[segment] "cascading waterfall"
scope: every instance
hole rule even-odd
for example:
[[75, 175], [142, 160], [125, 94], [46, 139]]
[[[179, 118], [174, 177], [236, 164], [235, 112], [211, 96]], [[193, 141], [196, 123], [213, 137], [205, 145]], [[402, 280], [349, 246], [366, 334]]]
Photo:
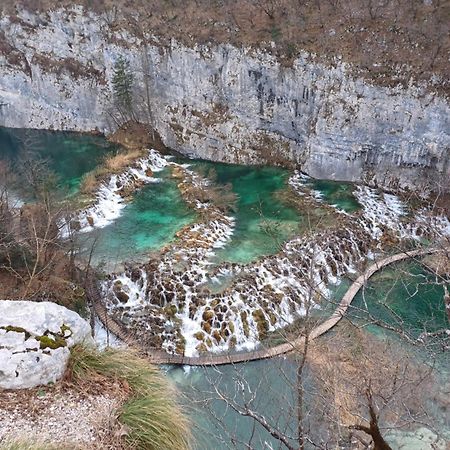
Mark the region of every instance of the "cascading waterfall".
[[[397, 239], [406, 238], [419, 239], [422, 235], [450, 234], [450, 227], [447, 218], [433, 216], [426, 208], [414, 213], [396, 196], [363, 186], [356, 187], [354, 194], [363, 209], [359, 213], [349, 214], [334, 205], [326, 205], [339, 213], [339, 228], [313, 232], [293, 239], [284, 244], [278, 253], [247, 265], [231, 263], [212, 264], [215, 250], [227, 245], [233, 234], [234, 219], [224, 213], [211, 202], [201, 201], [191, 193], [200, 190], [208, 190], [210, 182], [190, 169], [188, 165], [177, 164], [163, 159], [165, 165], [170, 164], [185, 200], [202, 215], [200, 221], [177, 232], [177, 240], [162, 250], [158, 259], [137, 268], [130, 268], [104, 282], [103, 289], [110, 313], [151, 346], [161, 347], [170, 352], [182, 353], [189, 356], [208, 351], [251, 350], [268, 334], [293, 322], [304, 315], [307, 301], [314, 309], [332, 300], [329, 286], [339, 283], [343, 275], [356, 271], [366, 258], [379, 248], [383, 237], [387, 234], [395, 235]], [[324, 205], [324, 199], [305, 184], [306, 177], [296, 171], [288, 182], [294, 191], [307, 198], [309, 202]], [[232, 281], [213, 295], [208, 287], [215, 283], [220, 285], [223, 278]]]
[[168, 160], [155, 150], [150, 149], [148, 155], [139, 159], [127, 170], [120, 174], [115, 174], [111, 175], [108, 181], [102, 183], [96, 193], [96, 198], [94, 204], [88, 208], [78, 212], [74, 217], [70, 219], [70, 225], [63, 224], [61, 232], [63, 236], [68, 236], [70, 228], [82, 232], [87, 232], [91, 231], [95, 228], [102, 228], [110, 224], [120, 216], [122, 210], [126, 205], [126, 201], [127, 193], [135, 190], [145, 184], [159, 182], [159, 179], [152, 177], [153, 173], [161, 171], [169, 164]]
[[[190, 319], [191, 301], [196, 294], [194, 289], [207, 282], [209, 260], [214, 254], [214, 249], [223, 247], [233, 234], [234, 220], [217, 209], [195, 199], [191, 203], [194, 208], [203, 213], [207, 212], [207, 219], [178, 232], [179, 242], [165, 249], [157, 267], [150, 264], [143, 269], [128, 271], [106, 284], [105, 290], [113, 300], [110, 306], [112, 312], [119, 312], [121, 321], [131, 320], [137, 330], [143, 323], [135, 324], [136, 312], [139, 311], [139, 317], [145, 316], [146, 320], [159, 335], [161, 346], [171, 351], [175, 350], [173, 338], [184, 343], [184, 333], [180, 329], [181, 323], [188, 324]], [[177, 176], [182, 176], [184, 184], [194, 189], [207, 189], [208, 182], [185, 166], [172, 163], [177, 169]], [[168, 319], [163, 323], [158, 319], [164, 313]], [[133, 295], [133, 301], [129, 301], [129, 294]], [[147, 275], [152, 280], [147, 283]]]
[[383, 232], [381, 228], [386, 227], [397, 234], [401, 238], [407, 238], [416, 240], [420, 240], [423, 236], [428, 234], [438, 238], [450, 235], [450, 223], [447, 217], [440, 215], [435, 215], [431, 209], [423, 207], [415, 211], [410, 211], [406, 206], [396, 195], [379, 192], [375, 189], [364, 186], [358, 186], [355, 192], [356, 197], [363, 208], [363, 218], [367, 231], [371, 234], [374, 239], [380, 239]]
[[[353, 195], [361, 206], [363, 211], [358, 220], [374, 240], [380, 240], [384, 230], [388, 229], [395, 233], [401, 238], [419, 240], [426, 234], [439, 238], [450, 235], [450, 222], [446, 216], [434, 214], [432, 208], [422, 207], [413, 211], [396, 195], [386, 193], [364, 185], [356, 185]], [[319, 202], [323, 203], [323, 195], [319, 192], [306, 186], [306, 182], [311, 178], [296, 170], [289, 180], [289, 183], [300, 196], [310, 196]], [[336, 205], [329, 205], [341, 214], [348, 214]]]
[[[221, 269], [228, 275], [231, 271], [236, 278], [231, 287], [216, 295], [205, 292], [204, 285], [208, 278], [208, 257], [213, 255], [212, 247], [202, 247], [203, 258], [195, 251], [188, 249], [191, 258], [181, 258], [185, 264], [180, 265], [179, 258], [173, 258], [173, 254], [186, 255], [181, 249], [171, 254], [169, 259], [164, 258], [156, 267], [146, 267], [149, 284], [142, 283], [142, 289], [138, 295], [140, 300], [139, 311], [146, 310], [146, 321], [154, 311], [155, 306], [171, 315], [171, 326], [177, 324], [179, 328], [178, 334], [183, 336], [183, 350], [186, 355], [191, 355], [204, 351], [223, 351], [233, 348], [237, 350], [252, 349], [267, 333], [285, 326], [304, 314], [304, 301], [309, 298], [315, 307], [323, 300], [319, 297], [328, 298], [329, 294], [326, 283], [337, 282], [345, 272], [354, 270], [354, 266], [362, 260], [364, 254], [363, 239], [357, 245], [352, 232], [343, 232], [333, 240], [333, 235], [327, 232], [316, 236], [312, 243], [309, 237], [290, 241], [279, 254], [249, 265]], [[128, 319], [132, 318], [129, 323], [130, 329], [138, 329], [140, 320], [132, 314], [133, 304], [129, 302], [121, 303], [113, 289], [118, 280], [124, 285], [124, 273], [109, 283], [109, 297], [112, 301], [111, 312], [120, 311], [119, 319], [124, 320], [124, 312]], [[127, 292], [134, 292], [133, 272], [129, 271], [125, 273]], [[162, 337], [161, 345], [169, 351], [177, 351], [177, 343]], [[316, 287], [313, 296], [310, 291], [311, 282]], [[344, 247], [350, 251], [341, 251]]]

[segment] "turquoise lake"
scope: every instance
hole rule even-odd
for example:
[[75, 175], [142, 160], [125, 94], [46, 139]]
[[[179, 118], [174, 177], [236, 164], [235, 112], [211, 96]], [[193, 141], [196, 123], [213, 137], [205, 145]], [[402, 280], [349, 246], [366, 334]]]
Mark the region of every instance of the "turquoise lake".
[[[180, 162], [189, 163], [193, 169], [204, 173], [213, 168], [215, 173], [214, 180], [219, 186], [230, 185], [237, 198], [234, 212], [229, 213], [236, 218], [235, 232], [229, 244], [217, 251], [214, 262], [228, 261], [247, 263], [263, 256], [276, 253], [284, 241], [301, 232], [305, 224], [306, 212], [298, 210], [284, 200], [283, 195], [290, 173], [284, 169], [268, 167], [248, 167], [190, 160], [179, 157]], [[141, 261], [173, 240], [177, 231], [195, 220], [196, 216], [182, 199], [175, 181], [167, 170], [154, 174], [161, 182], [148, 185], [139, 190], [115, 222], [104, 228], [79, 235], [85, 249], [95, 241], [95, 261], [113, 267], [127, 261]], [[356, 297], [348, 317], [358, 323], [367, 321], [366, 305], [372, 316], [383, 320], [390, 325], [405, 327], [414, 339], [424, 330], [433, 332], [447, 325], [443, 298], [443, 287], [432, 283], [433, 277], [418, 265], [406, 263], [390, 267], [373, 277], [365, 290]], [[6, 159], [16, 166], [24, 158], [36, 158], [47, 161], [49, 167], [58, 177], [60, 189], [69, 197], [77, 193], [83, 176], [100, 164], [107, 155], [115, 152], [120, 148], [99, 137], [72, 133], [0, 128], [0, 159]], [[242, 388], [239, 374], [233, 366], [225, 366], [219, 369], [192, 369], [186, 372], [181, 368], [168, 368], [168, 374], [186, 395], [192, 415], [197, 420], [199, 448], [203, 450], [226, 448], [223, 443], [230, 437], [216, 428], [217, 424], [201, 405], [213, 384], [231, 394]], [[289, 358], [275, 358], [267, 361], [258, 361], [239, 366], [238, 370], [249, 382], [248, 390], [259, 389], [262, 394], [255, 398], [256, 405], [289, 432], [293, 431], [294, 424], [288, 414], [295, 392], [292, 387], [295, 376], [295, 363]], [[252, 437], [255, 448], [277, 448], [276, 442], [260, 425], [253, 429], [253, 421], [237, 415], [216, 401], [210, 405], [239, 443], [248, 440]], [[353, 184], [310, 179], [305, 183], [321, 193], [324, 201], [336, 205], [350, 213], [361, 208], [352, 193]], [[437, 353], [438, 382], [433, 386], [434, 394], [439, 395], [450, 372], [448, 361], [444, 354]], [[446, 416], [436, 405], [429, 405], [433, 420], [444, 430], [450, 433], [450, 425]], [[379, 339], [400, 339], [396, 335], [384, 329], [372, 325], [366, 327], [367, 331]], [[416, 352], [418, 360], [426, 360], [429, 354], [421, 350]], [[285, 412], [278, 416], [280, 399], [284, 402]], [[438, 352], [440, 343], [432, 341], [431, 351]], [[307, 394], [306, 401], [314, 405], [314, 398]], [[341, 295], [343, 285], [335, 291]], [[405, 342], [405, 350], [411, 347]], [[306, 385], [312, 382], [307, 378]], [[400, 436], [398, 442], [405, 438]]]
[[[237, 219], [234, 233], [228, 245], [216, 252], [214, 262], [227, 262], [248, 263], [266, 255], [274, 254], [286, 240], [301, 232], [306, 216], [285, 201], [282, 194], [286, 190], [290, 171], [281, 168], [222, 164], [177, 157], [177, 162], [190, 164], [192, 169], [206, 175], [213, 169], [215, 183], [220, 186], [230, 185], [237, 198], [235, 210], [229, 213]], [[149, 185], [140, 190], [122, 212], [122, 216], [115, 223], [80, 238], [82, 248], [87, 248], [96, 240], [95, 261], [106, 260], [113, 263], [121, 263], [128, 259], [139, 260], [170, 242], [178, 230], [195, 220], [195, 214], [188, 209], [168, 171], [154, 175], [162, 182]], [[77, 193], [83, 176], [101, 164], [105, 157], [119, 150], [118, 146], [110, 143], [102, 137], [76, 133], [0, 128], [0, 159], [6, 159], [17, 166], [24, 157], [45, 161], [49, 169], [57, 175], [61, 191], [71, 196]], [[323, 194], [324, 200], [349, 211], [358, 208], [349, 183], [337, 183], [311, 179], [312, 187]]]
[[132, 262], [141, 262], [146, 260], [146, 255], [161, 248], [173, 240], [175, 235], [182, 227], [191, 223], [195, 220], [196, 214], [189, 208], [180, 195], [176, 181], [170, 177], [170, 171], [166, 169], [164, 171], [155, 173], [155, 177], [159, 179], [160, 183], [152, 183], [145, 186], [135, 194], [133, 201], [122, 210], [122, 215], [110, 225], [89, 233], [82, 233], [78, 238], [84, 249], [88, 252], [91, 245], [95, 242], [94, 263], [101, 264], [105, 263], [111, 271], [125, 261]]
[[70, 195], [74, 194], [78, 191], [82, 177], [101, 163], [106, 156], [118, 150], [118, 146], [109, 142], [102, 137], [77, 133], [27, 129], [0, 128], [0, 159], [7, 159], [17, 170], [24, 159], [45, 162], [50, 170], [56, 175], [61, 190]]

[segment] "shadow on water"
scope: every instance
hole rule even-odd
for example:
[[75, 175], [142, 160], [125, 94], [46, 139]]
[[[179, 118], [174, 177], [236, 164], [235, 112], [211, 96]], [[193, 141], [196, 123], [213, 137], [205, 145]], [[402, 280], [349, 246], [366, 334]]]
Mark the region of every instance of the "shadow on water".
[[13, 166], [17, 166], [25, 159], [32, 159], [46, 162], [49, 169], [57, 175], [61, 190], [71, 195], [77, 194], [83, 175], [97, 167], [107, 155], [118, 150], [118, 146], [107, 141], [104, 137], [68, 132], [27, 129], [0, 128], [0, 159], [7, 159]]

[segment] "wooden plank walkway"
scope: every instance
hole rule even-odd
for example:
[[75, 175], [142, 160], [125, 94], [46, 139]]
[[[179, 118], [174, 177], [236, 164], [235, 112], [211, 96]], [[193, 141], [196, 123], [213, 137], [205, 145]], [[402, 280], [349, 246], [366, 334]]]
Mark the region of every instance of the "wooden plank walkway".
[[[290, 342], [271, 347], [248, 352], [224, 354], [207, 354], [195, 357], [188, 357], [176, 354], [169, 354], [162, 350], [154, 348], [145, 348], [136, 336], [129, 332], [125, 327], [109, 316], [96, 285], [96, 281], [91, 277], [86, 281], [86, 293], [94, 308], [96, 314], [107, 329], [127, 344], [137, 349], [147, 357], [153, 364], [167, 364], [201, 366], [208, 366], [229, 364], [269, 358], [287, 353], [295, 349], [303, 348], [305, 337], [301, 336]], [[387, 257], [373, 264], [361, 275], [355, 280], [346, 292], [337, 308], [331, 316], [312, 330], [309, 339], [314, 339], [324, 334], [336, 325], [342, 318], [356, 295], [374, 273], [386, 266], [398, 261], [441, 251], [441, 249], [428, 249], [422, 250], [407, 251]]]

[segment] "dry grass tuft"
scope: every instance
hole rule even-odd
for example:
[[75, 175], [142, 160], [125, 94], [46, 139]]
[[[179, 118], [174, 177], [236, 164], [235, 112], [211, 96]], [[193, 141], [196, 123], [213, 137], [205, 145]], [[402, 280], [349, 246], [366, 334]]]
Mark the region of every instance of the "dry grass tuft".
[[81, 181], [80, 190], [83, 194], [92, 195], [98, 188], [100, 183], [106, 179], [110, 175], [114, 173], [119, 173], [131, 166], [137, 159], [143, 156], [143, 151], [134, 150], [129, 152], [120, 152], [113, 156], [110, 156], [105, 159], [102, 165], [84, 175]]
[[57, 446], [46, 442], [45, 441], [39, 442], [28, 440], [8, 440], [1, 443], [0, 446], [0, 450], [69, 450], [68, 447], [61, 446]]
[[138, 150], [134, 150], [129, 152], [122, 152], [117, 154], [113, 156], [107, 157], [105, 161], [105, 167], [110, 171], [115, 173], [121, 171], [125, 168], [131, 165], [134, 161], [142, 156], [143, 152]]
[[83, 194], [90, 195], [98, 189], [100, 183], [106, 179], [110, 174], [119, 173], [132, 166], [134, 162], [145, 154], [145, 149], [140, 150], [136, 150], [120, 152], [115, 155], [107, 157], [100, 166], [83, 176], [80, 187], [80, 190]]
[[90, 195], [91, 194], [98, 189], [99, 185], [110, 173], [106, 166], [104, 164], [91, 171], [83, 175], [80, 185], [80, 192], [84, 194]]
[[80, 190], [81, 192], [86, 194], [94, 192], [98, 185], [98, 181], [96, 177], [95, 172], [91, 171], [83, 176], [81, 182], [80, 186]]
[[[102, 352], [78, 346], [72, 349], [72, 354], [67, 374], [66, 380], [84, 390], [101, 389], [103, 385], [113, 379], [121, 386], [122, 394], [126, 399], [117, 412], [118, 425], [113, 426], [112, 438], [116, 441], [114, 448], [118, 448], [117, 440], [121, 441], [124, 448], [155, 450], [186, 450], [190, 448], [191, 436], [189, 422], [176, 400], [176, 391], [168, 382], [160, 371], [134, 352], [129, 350], [108, 349]], [[113, 448], [105, 443], [104, 448]]]

